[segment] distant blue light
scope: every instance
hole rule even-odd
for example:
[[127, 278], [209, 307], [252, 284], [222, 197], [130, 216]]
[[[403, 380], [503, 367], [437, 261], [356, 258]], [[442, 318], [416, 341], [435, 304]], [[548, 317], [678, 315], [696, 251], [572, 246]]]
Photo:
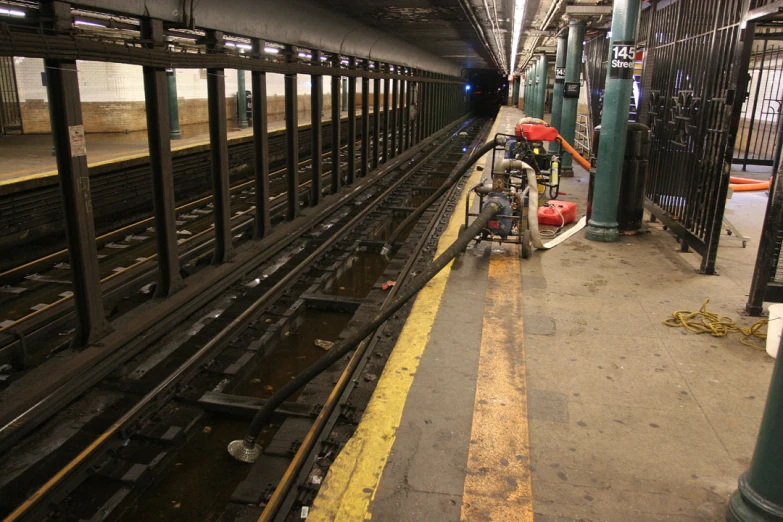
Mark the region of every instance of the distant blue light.
[[471, 87], [468, 83], [465, 87], [466, 92], [471, 90]]
[[467, 147], [463, 147], [462, 152], [467, 152], [468, 148], [467, 150]]

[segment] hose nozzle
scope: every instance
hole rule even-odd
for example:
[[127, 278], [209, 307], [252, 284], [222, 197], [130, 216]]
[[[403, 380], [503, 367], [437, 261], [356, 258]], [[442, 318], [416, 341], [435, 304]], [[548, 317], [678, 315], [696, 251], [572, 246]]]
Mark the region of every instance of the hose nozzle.
[[393, 246], [388, 243], [386, 243], [382, 248], [380, 253], [385, 257], [388, 257], [391, 253], [392, 247]]
[[246, 439], [232, 441], [228, 446], [228, 451], [230, 455], [240, 462], [251, 463], [255, 463], [260, 456], [262, 448], [252, 440]]

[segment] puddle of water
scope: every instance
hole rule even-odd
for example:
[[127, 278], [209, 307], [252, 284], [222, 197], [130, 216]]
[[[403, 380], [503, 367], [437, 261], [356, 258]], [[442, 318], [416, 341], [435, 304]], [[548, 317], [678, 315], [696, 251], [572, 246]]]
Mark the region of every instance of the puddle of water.
[[327, 294], [345, 297], [362, 298], [366, 296], [385, 269], [388, 264], [388, 260], [377, 251], [370, 251], [364, 250], [356, 253], [351, 267], [334, 280], [329, 289], [323, 292]]

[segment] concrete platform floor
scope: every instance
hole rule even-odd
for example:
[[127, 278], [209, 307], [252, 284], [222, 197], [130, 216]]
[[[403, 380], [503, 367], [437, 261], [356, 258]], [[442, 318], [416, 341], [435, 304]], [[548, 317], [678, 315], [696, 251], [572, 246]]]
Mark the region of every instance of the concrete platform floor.
[[[421, 292], [358, 429], [329, 472], [307, 521], [497, 521], [578, 522], [723, 521], [728, 498], [750, 461], [774, 361], [763, 352], [745, 346], [735, 337], [719, 339], [665, 326], [662, 321], [679, 309], [697, 310], [710, 297], [709, 309], [751, 324], [755, 320], [740, 316], [749, 288], [766, 199], [764, 192], [734, 194], [726, 215], [752, 240], [746, 249], [735, 238], [722, 236], [717, 276], [698, 275], [699, 256], [680, 252], [674, 237], [658, 223], [648, 224], [648, 232], [609, 245], [587, 241], [582, 231], [551, 251], [537, 251], [530, 260], [519, 260], [512, 249], [484, 244], [470, 249]], [[577, 168], [576, 177], [562, 180], [563, 199], [574, 201], [584, 210], [588, 174]], [[441, 250], [454, 239], [462, 214], [458, 212], [439, 243]], [[504, 130], [521, 115], [517, 109], [502, 108], [499, 129]]]
[[[4, 159], [0, 163], [0, 185], [15, 183], [34, 178], [56, 175], [57, 171], [56, 161], [52, 153], [52, 136], [48, 134], [32, 134], [30, 135], [14, 135], [0, 136], [0, 156]], [[108, 133], [86, 134], [88, 166], [148, 153], [147, 131], [124, 133]], [[171, 141], [172, 151], [208, 143], [209, 137], [208, 123], [181, 126], [182, 139]], [[253, 135], [252, 128], [238, 129], [235, 119], [227, 122], [229, 139]], [[286, 128], [284, 121], [269, 122], [269, 132]], [[331, 121], [331, 112], [325, 111], [323, 121]], [[300, 125], [309, 125], [309, 118], [304, 122], [300, 117]], [[357, 110], [357, 115], [361, 114], [361, 110]]]

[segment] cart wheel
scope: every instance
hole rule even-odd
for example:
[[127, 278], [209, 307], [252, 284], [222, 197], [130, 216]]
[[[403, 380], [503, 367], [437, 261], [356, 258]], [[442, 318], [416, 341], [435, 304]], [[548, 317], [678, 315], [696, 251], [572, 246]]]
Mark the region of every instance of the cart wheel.
[[[466, 228], [467, 228], [465, 224], [461, 224], [459, 229], [459, 233], [458, 235], [460, 236], [465, 232]], [[463, 253], [467, 251], [467, 244], [462, 250]]]
[[527, 230], [522, 233], [522, 242], [520, 246], [520, 256], [524, 259], [530, 259], [532, 252], [531, 231]]

